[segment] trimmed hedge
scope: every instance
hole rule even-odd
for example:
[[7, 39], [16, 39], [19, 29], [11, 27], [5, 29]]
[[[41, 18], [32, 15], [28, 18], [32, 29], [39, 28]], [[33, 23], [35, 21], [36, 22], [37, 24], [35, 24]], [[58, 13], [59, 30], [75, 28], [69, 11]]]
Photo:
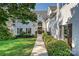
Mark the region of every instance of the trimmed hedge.
[[54, 38], [51, 36], [47, 35], [47, 33], [43, 33], [43, 39], [45, 43], [48, 53], [49, 56], [70, 56], [71, 54], [70, 48], [69, 48], [68, 44], [65, 44], [67, 43], [61, 40], [58, 40]]
[[28, 34], [24, 32], [20, 33], [22, 34], [16, 35], [16, 38], [30, 38], [35, 37], [36, 38], [37, 37], [37, 33], [36, 31], [35, 35]]
[[19, 34], [21, 35], [16, 35], [16, 38], [25, 38], [34, 37], [34, 35], [28, 34]]

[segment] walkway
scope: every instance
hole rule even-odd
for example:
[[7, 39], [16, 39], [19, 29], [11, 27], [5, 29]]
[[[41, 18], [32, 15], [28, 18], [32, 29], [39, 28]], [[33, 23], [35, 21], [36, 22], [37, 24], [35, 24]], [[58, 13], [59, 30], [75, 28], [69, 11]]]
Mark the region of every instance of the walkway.
[[36, 39], [35, 45], [32, 52], [31, 56], [48, 56], [47, 51], [44, 44], [42, 37], [42, 35], [40, 34], [37, 35], [37, 41]]

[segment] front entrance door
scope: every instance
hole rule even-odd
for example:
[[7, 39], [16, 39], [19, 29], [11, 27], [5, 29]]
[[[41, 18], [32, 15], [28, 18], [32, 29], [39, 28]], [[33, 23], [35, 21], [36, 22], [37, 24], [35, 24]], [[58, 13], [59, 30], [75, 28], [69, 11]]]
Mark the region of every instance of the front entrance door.
[[38, 34], [41, 34], [42, 32], [42, 22], [38, 22]]

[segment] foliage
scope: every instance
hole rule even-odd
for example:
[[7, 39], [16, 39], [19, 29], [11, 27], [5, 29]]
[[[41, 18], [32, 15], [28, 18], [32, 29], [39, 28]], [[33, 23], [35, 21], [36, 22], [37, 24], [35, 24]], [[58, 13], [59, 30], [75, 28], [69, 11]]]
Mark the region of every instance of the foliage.
[[43, 33], [43, 38], [46, 45], [48, 45], [49, 41], [53, 40], [51, 39], [53, 38], [48, 35], [46, 34], [48, 33]]
[[[33, 3], [25, 3], [27, 4], [21, 3], [0, 3], [0, 26], [1, 24], [0, 31], [0, 40], [5, 40], [9, 39], [10, 35], [11, 36], [7, 28], [3, 28], [5, 27], [4, 26], [8, 27], [6, 25], [6, 20], [7, 22], [10, 18], [10, 20], [14, 20], [14, 22], [17, 18], [18, 19], [23, 23], [28, 23], [25, 21], [29, 20], [32, 21], [36, 21], [37, 19], [37, 17], [35, 13], [34, 14], [35, 4]], [[3, 26], [3, 27], [2, 28], [2, 26]]]
[[54, 43], [56, 40], [56, 39], [44, 32], [43, 34], [43, 38], [45, 42], [46, 41], [48, 45], [49, 41], [51, 41], [53, 40]]
[[[31, 10], [35, 9], [33, 8], [35, 5], [36, 4], [32, 5], [34, 4], [24, 4], [20, 3], [18, 4], [10, 4], [9, 7], [8, 12], [9, 10], [10, 15], [13, 15], [10, 17], [19, 18], [21, 20], [23, 21], [21, 22], [25, 22], [27, 20], [35, 21], [36, 19], [36, 14], [32, 11]], [[31, 5], [32, 7], [30, 7]]]
[[48, 35], [46, 34], [48, 33], [43, 33], [43, 37], [46, 47], [48, 51], [48, 55], [53, 56], [69, 56], [71, 53], [70, 49], [68, 45], [69, 44], [65, 44], [67, 43], [61, 40], [58, 40]]
[[16, 35], [16, 38], [25, 38], [34, 37], [34, 35], [28, 34], [24, 32], [20, 33], [22, 34]]
[[4, 41], [0, 41], [0, 56], [30, 56], [31, 53], [35, 43], [36, 39], [37, 38], [18, 38], [20, 39], [10, 40]]
[[8, 15], [4, 9], [0, 7], [0, 26], [1, 24], [6, 25], [6, 23], [4, 22], [8, 21]]
[[10, 30], [5, 27], [1, 26], [0, 27], [0, 40], [4, 40], [13, 39], [12, 36], [13, 35], [9, 32], [7, 31]]
[[[25, 20], [36, 21], [37, 19], [37, 17], [35, 13], [34, 14], [35, 4], [33, 3], [25, 3], [27, 4], [23, 3], [1, 3], [0, 6], [0, 21], [1, 23], [0, 24], [3, 23], [7, 22], [5, 21], [9, 19], [7, 18], [11, 18], [11, 20], [17, 19], [17, 18], [23, 22], [27, 21]], [[2, 22], [2, 20], [3, 20], [3, 21]]]
[[[72, 53], [70, 53], [70, 49], [68, 45], [63, 41], [59, 40], [58, 40], [55, 42], [51, 41], [50, 43], [49, 41], [48, 48], [49, 53], [48, 51], [49, 55], [58, 56], [68, 56]], [[51, 48], [51, 49], [50, 50], [50, 48]]]

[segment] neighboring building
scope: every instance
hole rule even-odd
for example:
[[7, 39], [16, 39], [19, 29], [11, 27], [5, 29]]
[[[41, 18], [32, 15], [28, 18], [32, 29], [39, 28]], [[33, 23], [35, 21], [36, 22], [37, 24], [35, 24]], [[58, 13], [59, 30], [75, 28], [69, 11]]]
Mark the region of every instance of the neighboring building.
[[79, 4], [77, 4], [74, 8], [70, 9], [72, 10], [71, 14], [72, 12], [72, 16], [71, 20], [72, 24], [72, 53], [77, 56], [79, 56]]
[[[23, 32], [25, 32], [27, 34], [35, 35], [35, 32], [39, 30], [46, 31], [45, 21], [47, 17], [47, 12], [45, 11], [35, 11], [35, 12], [37, 15], [37, 20], [38, 21], [34, 22], [28, 20], [25, 24], [22, 23], [20, 19], [16, 19], [15, 21], [12, 21], [10, 17], [9, 21], [7, 21], [7, 25], [10, 30], [11, 33], [13, 33], [13, 36], [21, 34]], [[41, 27], [40, 25], [41, 23]]]
[[[61, 24], [62, 26], [63, 24], [62, 28], [63, 26], [62, 30], [64, 30], [64, 29], [63, 25], [64, 27], [66, 24], [68, 32], [67, 35], [68, 39], [67, 37], [68, 42], [72, 49], [72, 54], [78, 56], [79, 56], [79, 38], [78, 40], [79, 36], [79, 4], [77, 3], [70, 3], [72, 4], [67, 4], [61, 8], [63, 9], [60, 10], [61, 16], [61, 21], [62, 19]], [[64, 35], [64, 31], [61, 35], [63, 36], [63, 40], [65, 38]]]
[[48, 14], [48, 19], [46, 20], [47, 26], [47, 32], [51, 31], [50, 30], [49, 28], [52, 26], [50, 24], [52, 23], [50, 23], [55, 14], [56, 7], [50, 6], [48, 8], [47, 16]]
[[[61, 8], [57, 9], [56, 15], [53, 17], [52, 15], [52, 19], [49, 19], [48, 17], [47, 23], [48, 21], [47, 26], [47, 28], [50, 33], [51, 31], [51, 35], [60, 40], [64, 40], [65, 38], [65, 29], [67, 32], [66, 33], [67, 37], [66, 38], [68, 42], [68, 43], [72, 50], [72, 54], [77, 56], [78, 54], [79, 56], [79, 38], [78, 40], [79, 36], [79, 4], [77, 3], [69, 3], [71, 4], [68, 3], [66, 4], [64, 4]], [[52, 13], [53, 11], [51, 13], [53, 14], [55, 13]], [[50, 15], [50, 11], [49, 13]]]
[[8, 21], [8, 24], [9, 22], [8, 27], [11, 27], [9, 28], [13, 34], [14, 35], [18, 35], [22, 33], [22, 32], [26, 32], [24, 33], [34, 35], [36, 30], [36, 23], [35, 22], [27, 21], [26, 24], [21, 23], [18, 19], [15, 21], [10, 21], [12, 20]]
[[37, 31], [39, 32], [46, 31], [46, 23], [47, 15], [47, 11], [35, 11], [37, 15]]
[[46, 21], [47, 25], [47, 32], [53, 36], [56, 37], [54, 36], [56, 31], [54, 30], [55, 28], [54, 24], [56, 20], [56, 8], [58, 7], [50, 6], [48, 8], [48, 14], [47, 12], [48, 18]]

